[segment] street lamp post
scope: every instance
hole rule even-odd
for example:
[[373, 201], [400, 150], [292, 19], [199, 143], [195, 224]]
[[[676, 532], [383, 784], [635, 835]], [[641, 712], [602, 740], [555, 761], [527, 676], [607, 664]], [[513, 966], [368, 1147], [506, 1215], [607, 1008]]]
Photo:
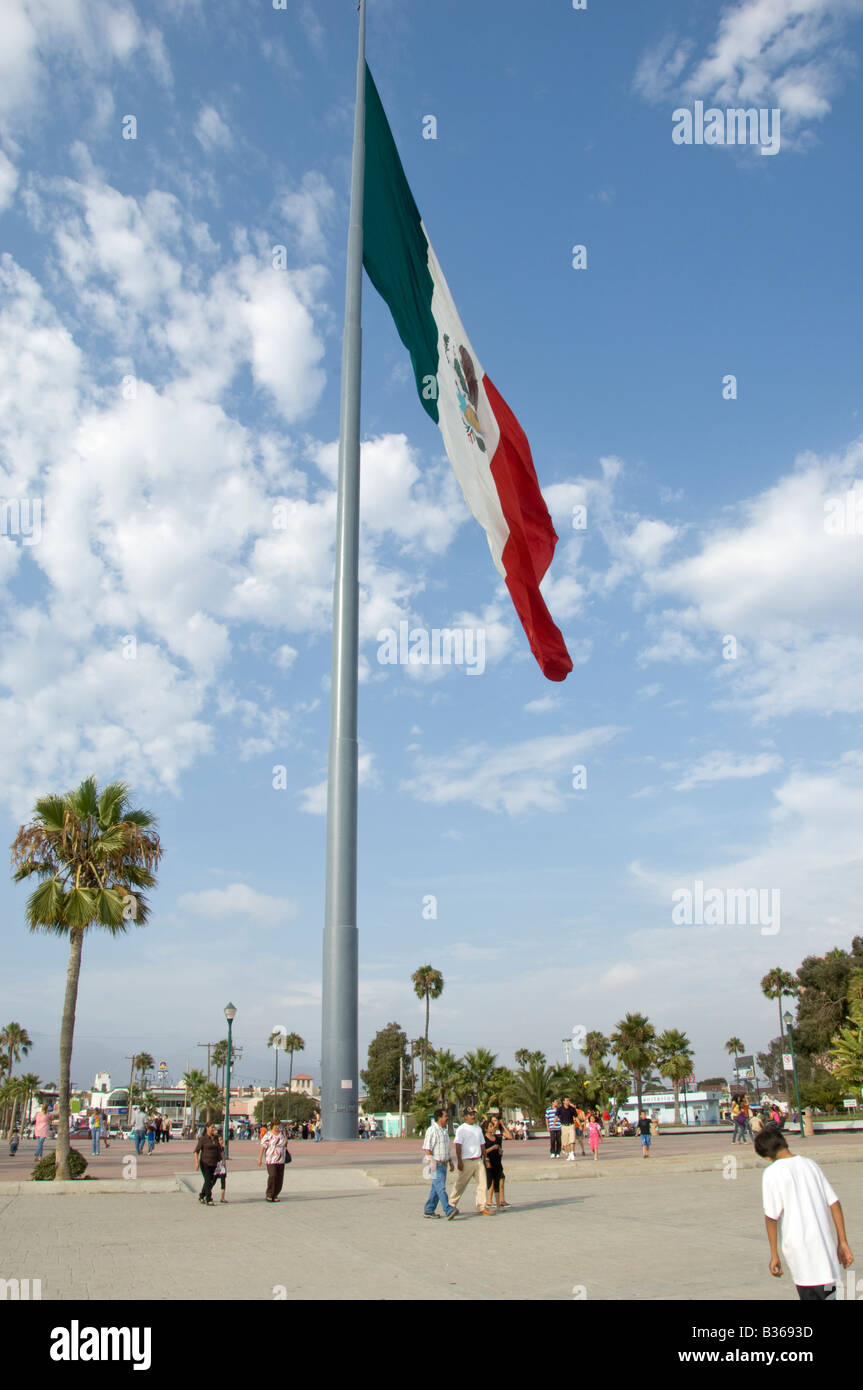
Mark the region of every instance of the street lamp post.
[[793, 1081], [795, 1092], [801, 1140], [804, 1136], [803, 1116], [800, 1098], [792, 1026], [793, 1022], [793, 1017], [790, 1011], [783, 1015], [786, 1027], [786, 1031], [791, 1052]]
[[232, 1051], [232, 1024], [237, 1012], [236, 1007], [230, 1002], [225, 1006], [224, 1013], [228, 1026], [228, 1042], [226, 1068], [226, 1086], [225, 1109], [223, 1132], [223, 1138], [225, 1157], [229, 1155], [230, 1100], [230, 1086]]

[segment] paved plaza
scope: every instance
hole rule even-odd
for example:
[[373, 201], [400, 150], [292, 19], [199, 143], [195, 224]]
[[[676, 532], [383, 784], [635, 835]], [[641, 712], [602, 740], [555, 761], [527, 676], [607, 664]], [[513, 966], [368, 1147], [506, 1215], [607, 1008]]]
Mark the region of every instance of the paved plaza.
[[[544, 1144], [508, 1145], [505, 1153], [509, 1209], [491, 1218], [475, 1217], [470, 1187], [462, 1202], [463, 1216], [452, 1222], [422, 1218], [426, 1185], [420, 1177], [416, 1143], [296, 1144], [279, 1205], [264, 1202], [265, 1174], [256, 1168], [253, 1144], [233, 1144], [226, 1205], [200, 1206], [189, 1144], [175, 1143], [138, 1163], [138, 1175], [124, 1180], [119, 1173], [129, 1146], [111, 1145], [110, 1165], [90, 1164], [100, 1181], [70, 1185], [15, 1183], [32, 1167], [32, 1154], [0, 1162], [0, 1278], [41, 1279], [42, 1299], [443, 1300], [797, 1300], [790, 1278], [771, 1279], [760, 1199], [762, 1165], [749, 1144], [732, 1146], [728, 1135], [660, 1136], [647, 1163], [640, 1159], [634, 1141], [609, 1141], [601, 1160], [549, 1161]], [[841, 1135], [789, 1143], [820, 1162], [842, 1201], [851, 1245], [863, 1270], [863, 1135]]]

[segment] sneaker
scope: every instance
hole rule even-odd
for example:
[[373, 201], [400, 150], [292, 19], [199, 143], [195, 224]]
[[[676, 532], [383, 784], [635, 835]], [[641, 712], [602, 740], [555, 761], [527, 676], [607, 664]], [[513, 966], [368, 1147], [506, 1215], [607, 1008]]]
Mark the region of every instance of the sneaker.
[[575, 1161], [575, 1155], [570, 1153], [567, 1157], [567, 1161]]
[[457, 1207], [453, 1206], [450, 1210], [446, 1215], [446, 1220], [451, 1220], [459, 1216], [460, 1213]]
[[432, 1213], [426, 1212], [423, 1213], [425, 1219], [439, 1219], [439, 1213], [435, 1212]]

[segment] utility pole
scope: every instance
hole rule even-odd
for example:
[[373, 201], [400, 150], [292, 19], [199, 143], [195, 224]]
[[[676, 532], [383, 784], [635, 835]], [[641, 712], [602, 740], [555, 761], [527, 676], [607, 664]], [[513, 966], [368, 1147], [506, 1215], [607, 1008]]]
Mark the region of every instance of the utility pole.
[[198, 1047], [206, 1047], [208, 1056], [207, 1059], [207, 1082], [209, 1083], [211, 1079], [211, 1049], [218, 1044], [211, 1042], [206, 1042], [197, 1044]]
[[404, 1057], [401, 1053], [399, 1063], [399, 1137], [402, 1137], [403, 1125], [403, 1087]]
[[125, 1057], [125, 1060], [130, 1060], [130, 1076], [129, 1087], [127, 1095], [127, 1117], [129, 1124], [129, 1128], [131, 1131], [132, 1088], [134, 1073], [134, 1066], [135, 1056]]
[[567, 1068], [570, 1064], [571, 1038], [567, 1037], [562, 1040], [564, 1046], [566, 1063]]

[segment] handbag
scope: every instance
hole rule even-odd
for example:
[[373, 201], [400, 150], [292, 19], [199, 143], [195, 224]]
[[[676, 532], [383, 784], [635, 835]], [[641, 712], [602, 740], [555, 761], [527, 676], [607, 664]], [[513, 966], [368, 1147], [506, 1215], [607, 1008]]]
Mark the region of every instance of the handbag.
[[214, 1177], [217, 1178], [223, 1177], [227, 1175], [227, 1170], [224, 1161], [220, 1159], [214, 1171]]
[[285, 1152], [285, 1165], [292, 1163], [292, 1156], [286, 1145]]

